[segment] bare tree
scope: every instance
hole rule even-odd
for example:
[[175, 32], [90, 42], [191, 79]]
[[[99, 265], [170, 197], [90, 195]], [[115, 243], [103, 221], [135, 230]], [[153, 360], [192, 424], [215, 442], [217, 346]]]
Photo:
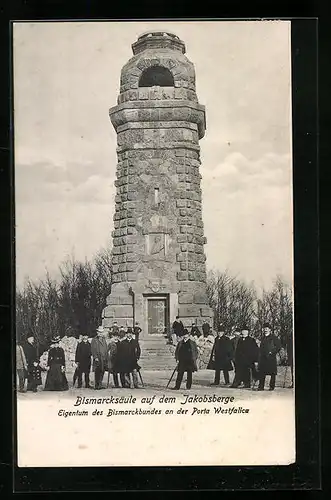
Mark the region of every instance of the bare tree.
[[215, 327], [217, 328], [222, 324], [228, 333], [244, 324], [250, 326], [253, 320], [256, 296], [256, 292], [253, 284], [248, 284], [235, 277], [231, 276], [228, 271], [223, 272], [209, 271], [207, 281], [207, 292], [209, 300], [209, 304], [212, 308], [214, 312]]
[[66, 259], [60, 266], [60, 277], [57, 281], [51, 278], [48, 272], [43, 280], [34, 283], [28, 279], [21, 290], [17, 290], [16, 299], [16, 324], [17, 336], [18, 340], [24, 340], [30, 331], [35, 337], [40, 351], [47, 349], [52, 336], [59, 335], [77, 336], [82, 333], [92, 334], [100, 323], [102, 311], [106, 304], [106, 298], [109, 294], [111, 289], [112, 270], [111, 265], [111, 250], [107, 248], [98, 252], [94, 259], [90, 261], [78, 262], [73, 255]]
[[272, 289], [268, 291], [264, 290], [263, 289], [261, 297], [257, 299], [256, 306], [256, 314], [255, 329], [257, 336], [261, 335], [263, 322], [267, 322], [271, 325], [272, 329], [279, 337], [283, 347], [287, 346], [289, 339], [292, 335], [293, 325], [293, 312], [292, 291], [290, 286], [280, 275], [276, 275]]

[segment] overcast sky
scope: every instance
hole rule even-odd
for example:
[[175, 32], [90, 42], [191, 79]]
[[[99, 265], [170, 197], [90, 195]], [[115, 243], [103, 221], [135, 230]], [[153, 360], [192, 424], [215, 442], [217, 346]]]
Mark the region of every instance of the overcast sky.
[[205, 137], [200, 141], [203, 200], [203, 216], [208, 243], [205, 247], [208, 269], [228, 270], [232, 273], [259, 286], [269, 287], [277, 272], [292, 280], [292, 198], [290, 25], [288, 21], [223, 22], [185, 22], [126, 23], [100, 22], [16, 23], [14, 29], [14, 92], [17, 285], [21, 285], [27, 275], [34, 279], [44, 277], [46, 267], [55, 277], [60, 261], [73, 252], [78, 259], [91, 258], [100, 248], [109, 244], [114, 206], [114, 183], [116, 164], [116, 135], [108, 116], [109, 108], [116, 105], [121, 68], [132, 55], [131, 45], [142, 32], [152, 29], [165, 29], [176, 33], [186, 44], [186, 55], [195, 65], [198, 100], [206, 106], [207, 129]]

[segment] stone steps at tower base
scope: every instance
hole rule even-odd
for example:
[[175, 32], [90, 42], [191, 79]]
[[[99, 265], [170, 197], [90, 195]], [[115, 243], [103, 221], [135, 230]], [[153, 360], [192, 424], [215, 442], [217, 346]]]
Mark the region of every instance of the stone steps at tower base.
[[174, 355], [170, 351], [170, 346], [166, 344], [166, 340], [162, 335], [160, 337], [148, 339], [140, 339], [139, 343], [141, 350], [141, 356], [139, 362], [138, 362], [142, 369], [143, 370], [158, 370], [156, 371], [166, 370], [173, 371], [176, 365]]

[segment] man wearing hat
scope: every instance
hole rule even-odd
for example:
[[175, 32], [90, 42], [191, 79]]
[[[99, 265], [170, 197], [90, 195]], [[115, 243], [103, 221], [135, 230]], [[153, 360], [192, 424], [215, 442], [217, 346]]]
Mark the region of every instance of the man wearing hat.
[[184, 328], [184, 334], [182, 339], [178, 343], [176, 347], [175, 354], [176, 361], [178, 362], [177, 370], [178, 372], [176, 381], [175, 386], [173, 389], [178, 390], [180, 388], [184, 373], [185, 371], [187, 374], [186, 389], [190, 389], [192, 384], [192, 373], [197, 371], [197, 367], [198, 349], [195, 342], [191, 339], [188, 330]]
[[128, 354], [129, 346], [127, 340], [127, 335], [124, 328], [120, 326], [119, 335], [119, 341], [117, 344], [117, 369], [120, 376], [120, 380], [122, 388], [130, 388], [130, 375], [128, 367]]
[[85, 387], [90, 389], [89, 378], [91, 366], [91, 355], [92, 355], [90, 342], [89, 342], [87, 334], [83, 334], [82, 339], [77, 345], [75, 357], [75, 362], [77, 365], [77, 370], [78, 388], [82, 388], [82, 376], [84, 373], [85, 383]]
[[203, 335], [206, 339], [210, 333], [211, 328], [208, 322], [204, 322], [202, 326]]
[[259, 369], [259, 383], [258, 390], [263, 392], [265, 384], [265, 379], [267, 375], [270, 375], [270, 379], [269, 388], [270, 391], [274, 390], [275, 386], [275, 382], [277, 373], [277, 354], [281, 348], [281, 344], [279, 339], [272, 332], [271, 325], [268, 323], [264, 323], [262, 329], [263, 335], [260, 346], [259, 353], [259, 361], [258, 365]]
[[[28, 334], [27, 340], [23, 347], [24, 352], [27, 364], [27, 391], [37, 392], [37, 386], [35, 382], [36, 375], [36, 368], [39, 364], [39, 361], [37, 353], [37, 349], [35, 345], [35, 340], [32, 332], [30, 331]], [[39, 382], [39, 377], [37, 377], [37, 378]]]
[[118, 352], [119, 332], [119, 328], [117, 332], [111, 335], [110, 341], [108, 345], [107, 360], [108, 380], [107, 387], [109, 386], [109, 382], [110, 374], [114, 375], [113, 376], [114, 387], [117, 388], [119, 387], [119, 380], [118, 357]]
[[190, 335], [193, 337], [199, 338], [201, 335], [201, 333], [197, 325], [196, 321], [195, 321], [193, 322], [192, 322]]
[[136, 321], [134, 326], [133, 331], [135, 338], [136, 341], [139, 341], [139, 337], [142, 330], [140, 326], [139, 327], [139, 323], [140, 322]]
[[108, 349], [106, 340], [104, 335], [105, 333], [103, 326], [98, 326], [96, 336], [92, 339], [91, 344], [91, 352], [93, 359], [93, 367], [95, 379], [95, 390], [103, 389], [102, 383], [104, 375], [107, 366], [107, 353]]
[[231, 388], [238, 388], [241, 383], [243, 383], [245, 388], [251, 388], [251, 371], [258, 359], [258, 347], [256, 341], [249, 334], [249, 329], [245, 324], [241, 330], [241, 336], [239, 337], [235, 353], [235, 375]]
[[109, 336], [112, 337], [114, 336], [118, 337], [119, 329], [117, 322], [118, 321], [114, 321], [114, 322], [111, 328], [110, 327]]
[[140, 366], [138, 365], [138, 361], [140, 357], [141, 353], [139, 342], [134, 338], [132, 329], [128, 328], [126, 339], [127, 344], [128, 342], [127, 353], [127, 377], [131, 386], [130, 374], [132, 377], [133, 387], [138, 389], [138, 371], [140, 370]]
[[[73, 387], [75, 387], [75, 384], [77, 380], [79, 371], [78, 366], [76, 366], [73, 376]], [[82, 343], [82, 335], [80, 334], [78, 338], [78, 345], [81, 341]], [[76, 347], [76, 351], [77, 353], [77, 349]]]
[[182, 322], [179, 317], [180, 316], [176, 316], [175, 320], [172, 325], [172, 329], [177, 339], [177, 340], [183, 336], [184, 331], [184, 327]]
[[229, 371], [232, 371], [233, 369], [232, 361], [234, 353], [233, 345], [230, 339], [225, 333], [223, 325], [221, 325], [218, 329], [214, 344], [212, 350], [209, 362], [207, 366], [207, 369], [215, 370], [215, 375], [214, 382], [210, 385], [216, 385], [216, 386], [220, 384], [220, 372], [223, 371], [225, 385], [229, 385], [230, 382], [229, 377]]

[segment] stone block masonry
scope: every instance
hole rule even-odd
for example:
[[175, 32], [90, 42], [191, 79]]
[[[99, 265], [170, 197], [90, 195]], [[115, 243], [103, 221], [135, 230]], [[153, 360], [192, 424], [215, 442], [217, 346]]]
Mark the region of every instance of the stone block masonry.
[[185, 55], [185, 45], [176, 35], [160, 32], [154, 32], [147, 36], [139, 37], [132, 47], [134, 55], [122, 68], [119, 94], [116, 106], [110, 109], [110, 119], [117, 134], [117, 146], [116, 193], [115, 200], [112, 261], [113, 279], [111, 294], [107, 300], [107, 306], [103, 312], [103, 322], [107, 326], [116, 320], [120, 323], [132, 324], [138, 318], [146, 338], [169, 327], [177, 313], [187, 325], [195, 320], [212, 322], [212, 312], [208, 305], [206, 290], [206, 260], [204, 250], [205, 240], [203, 228], [199, 141], [205, 134], [205, 107], [199, 104], [195, 88], [195, 68]]

